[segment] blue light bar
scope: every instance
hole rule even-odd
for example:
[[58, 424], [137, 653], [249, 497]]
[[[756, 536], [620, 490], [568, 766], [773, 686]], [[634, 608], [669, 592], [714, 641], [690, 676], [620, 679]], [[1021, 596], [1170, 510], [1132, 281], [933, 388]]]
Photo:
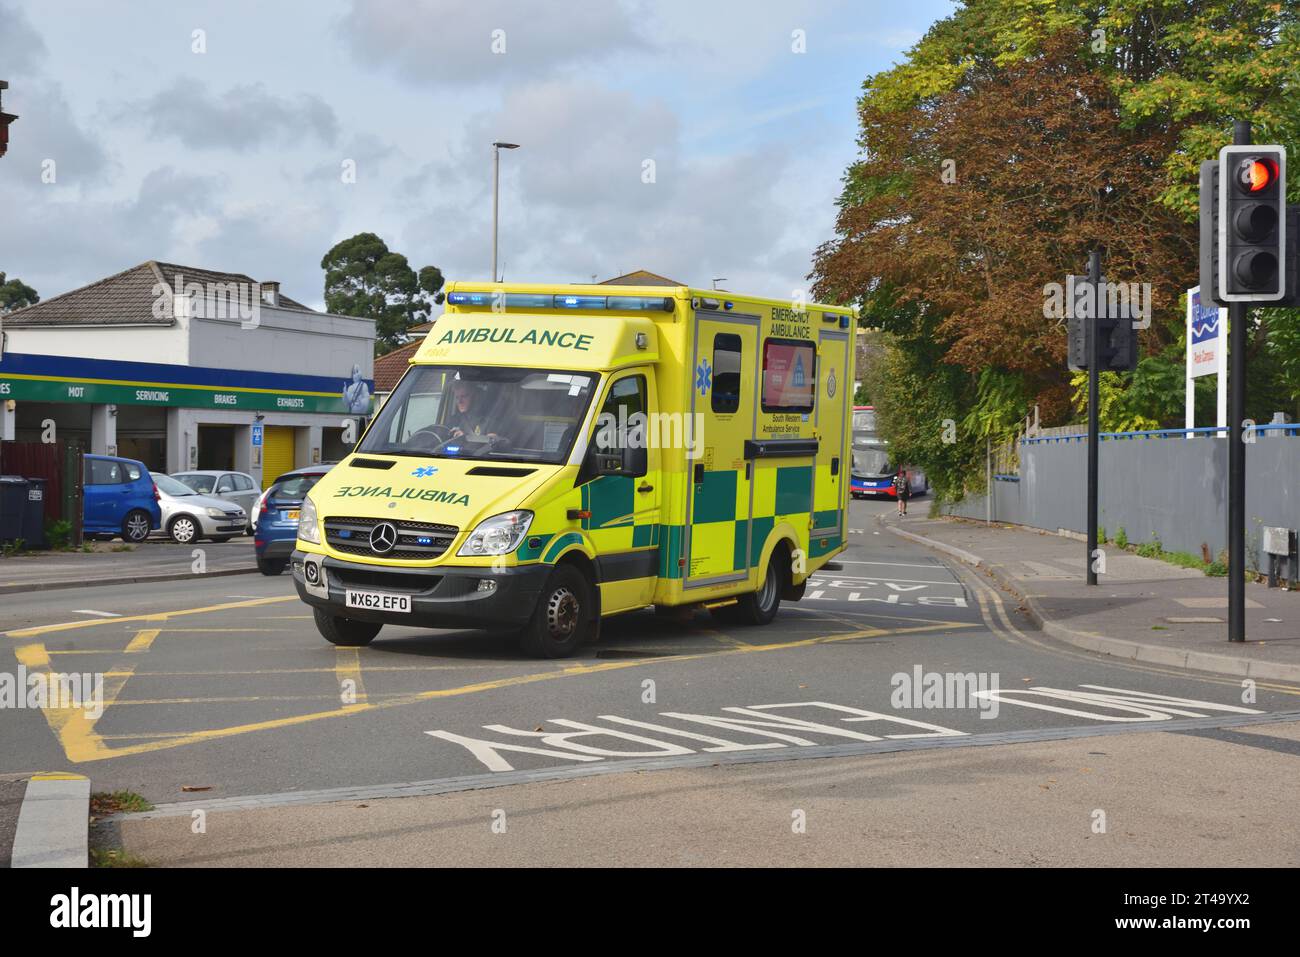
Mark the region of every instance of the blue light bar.
[[[649, 311], [673, 312], [674, 298], [665, 296], [606, 296], [571, 294], [536, 294], [508, 293], [503, 296], [505, 308], [534, 309], [555, 309]], [[494, 307], [501, 301], [501, 294], [494, 292], [452, 292], [447, 295], [446, 302], [451, 305], [474, 307]]]

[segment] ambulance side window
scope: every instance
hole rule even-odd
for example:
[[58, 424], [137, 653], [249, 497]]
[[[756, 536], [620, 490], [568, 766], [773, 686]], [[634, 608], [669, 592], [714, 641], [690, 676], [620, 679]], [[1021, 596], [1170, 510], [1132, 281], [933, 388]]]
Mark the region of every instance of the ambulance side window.
[[810, 413], [814, 407], [816, 378], [816, 347], [813, 342], [805, 340], [769, 338], [763, 342], [762, 367], [761, 408], [766, 413]]
[[714, 336], [711, 408], [714, 413], [728, 414], [737, 412], [740, 405], [742, 354], [742, 341], [740, 335], [720, 333]]
[[[645, 376], [639, 375], [630, 375], [616, 381], [611, 387], [598, 418], [595, 444], [602, 449], [619, 449], [628, 444], [623, 429], [632, 430], [639, 421], [644, 429], [644, 419], [647, 408]], [[633, 416], [638, 414], [640, 418], [634, 421]]]

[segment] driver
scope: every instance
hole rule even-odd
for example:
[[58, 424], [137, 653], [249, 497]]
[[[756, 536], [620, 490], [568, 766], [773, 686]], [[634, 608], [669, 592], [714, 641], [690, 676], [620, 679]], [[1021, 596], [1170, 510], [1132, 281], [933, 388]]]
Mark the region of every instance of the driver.
[[495, 439], [497, 434], [490, 429], [487, 423], [488, 416], [483, 408], [484, 401], [478, 389], [466, 381], [458, 381], [453, 384], [452, 407], [445, 424], [451, 429], [451, 437], [483, 437]]

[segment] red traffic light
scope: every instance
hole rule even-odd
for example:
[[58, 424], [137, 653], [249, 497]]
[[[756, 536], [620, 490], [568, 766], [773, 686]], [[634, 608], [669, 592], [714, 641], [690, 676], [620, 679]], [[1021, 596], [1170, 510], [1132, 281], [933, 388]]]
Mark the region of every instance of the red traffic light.
[[1272, 158], [1255, 156], [1242, 159], [1237, 172], [1237, 182], [1239, 187], [1248, 194], [1259, 194], [1275, 183], [1278, 178], [1278, 166]]

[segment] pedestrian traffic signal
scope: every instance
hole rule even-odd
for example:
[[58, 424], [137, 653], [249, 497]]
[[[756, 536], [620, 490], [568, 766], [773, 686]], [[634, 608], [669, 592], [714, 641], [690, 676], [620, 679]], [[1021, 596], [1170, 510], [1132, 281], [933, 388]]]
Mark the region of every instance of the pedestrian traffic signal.
[[1139, 355], [1133, 303], [1126, 298], [1112, 295], [1110, 285], [1104, 277], [1098, 289], [1094, 290], [1086, 276], [1071, 276], [1067, 283], [1069, 299], [1067, 363], [1071, 371], [1087, 371], [1089, 355], [1088, 336], [1096, 329], [1100, 337], [1098, 344], [1098, 371], [1134, 371]]
[[1280, 304], [1296, 291], [1288, 289], [1289, 259], [1285, 178], [1286, 148], [1279, 145], [1256, 146], [1234, 145], [1222, 148], [1219, 160], [1201, 163], [1201, 287], [1203, 300], [1207, 289], [1216, 303], [1251, 302]]

